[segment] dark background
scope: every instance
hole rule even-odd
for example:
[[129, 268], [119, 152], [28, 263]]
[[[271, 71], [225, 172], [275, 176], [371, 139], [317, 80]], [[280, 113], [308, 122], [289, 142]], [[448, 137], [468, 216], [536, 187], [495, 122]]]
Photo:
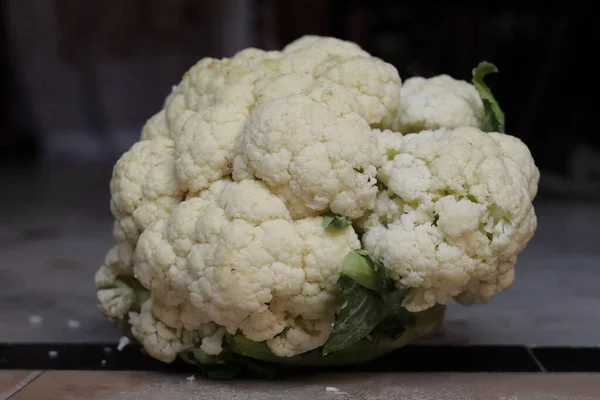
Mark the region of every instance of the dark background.
[[488, 80], [507, 116], [507, 132], [523, 139], [530, 147], [542, 172], [541, 194], [600, 199], [600, 138], [596, 126], [596, 64], [590, 60], [598, 41], [598, 16], [589, 9], [563, 2], [544, 6], [526, 2], [510, 5], [494, 2], [430, 2], [314, 0], [207, 0], [123, 0], [88, 1], [66, 0], [2, 0], [0, 42], [0, 158], [3, 164], [52, 162], [111, 162], [134, 142], [144, 121], [160, 107], [165, 96], [186, 69], [203, 56], [225, 57], [247, 46], [276, 49], [305, 34], [329, 35], [357, 42], [368, 51], [396, 65], [403, 80], [414, 75], [430, 76], [442, 73], [469, 80], [472, 66], [485, 59], [495, 63], [501, 72]]

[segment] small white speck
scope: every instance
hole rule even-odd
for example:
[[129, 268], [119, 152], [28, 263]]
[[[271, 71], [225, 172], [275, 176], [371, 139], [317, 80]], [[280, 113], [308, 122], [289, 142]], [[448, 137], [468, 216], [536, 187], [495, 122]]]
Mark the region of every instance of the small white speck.
[[104, 366], [106, 365], [106, 360], [104, 359], [101, 360], [101, 365]]
[[58, 356], [58, 352], [54, 350], [52, 350], [48, 352], [50, 358], [53, 359], [57, 358]]
[[67, 326], [71, 329], [75, 330], [80, 328], [81, 325], [79, 321], [71, 319], [70, 319], [68, 320], [67, 321]]
[[346, 394], [345, 392], [339, 391], [341, 390], [335, 387], [326, 387], [326, 392], [330, 393], [339, 394]]
[[126, 346], [130, 344], [130, 340], [128, 337], [124, 336], [120, 338], [119, 341], [117, 348], [118, 351], [122, 351]]
[[189, 382], [195, 381], [195, 376], [193, 375], [190, 376], [185, 379], [189, 381], [191, 381]]
[[107, 346], [105, 347], [104, 347], [103, 351], [108, 354], [112, 353], [113, 349], [111, 347]]
[[41, 316], [37, 315], [32, 315], [30, 316], [29, 317], [29, 321], [30, 325], [35, 326], [39, 326], [42, 324], [43, 320], [43, 319]]

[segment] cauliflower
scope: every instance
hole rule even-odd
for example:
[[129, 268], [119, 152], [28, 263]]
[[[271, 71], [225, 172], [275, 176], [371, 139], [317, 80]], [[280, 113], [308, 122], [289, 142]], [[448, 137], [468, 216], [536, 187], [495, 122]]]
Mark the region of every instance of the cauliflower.
[[94, 276], [100, 312], [124, 325], [150, 356], [169, 364], [178, 357], [221, 375], [228, 366], [236, 373], [264, 362], [300, 365], [336, 365], [369, 361], [430, 332], [440, 323], [446, 306], [452, 299], [464, 304], [486, 303], [513, 283], [516, 259], [533, 235], [537, 222], [532, 204], [537, 193], [539, 174], [527, 145], [504, 132], [504, 115], [482, 77], [496, 69], [486, 62], [473, 69], [473, 84], [442, 76], [429, 79], [414, 77], [403, 83], [395, 67], [371, 55], [353, 43], [326, 37], [304, 36], [277, 52], [249, 48], [223, 59], [204, 58], [191, 67], [165, 99], [162, 109], [147, 119], [139, 139], [115, 164], [110, 185], [115, 244]]

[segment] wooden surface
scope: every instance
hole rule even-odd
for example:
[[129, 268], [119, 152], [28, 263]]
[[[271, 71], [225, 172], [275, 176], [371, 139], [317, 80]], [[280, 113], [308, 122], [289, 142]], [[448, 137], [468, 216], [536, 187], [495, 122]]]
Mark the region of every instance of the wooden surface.
[[34, 380], [38, 378], [44, 372], [40, 371], [0, 371], [0, 400], [5, 400], [11, 398], [15, 398], [14, 396], [22, 389]]
[[290, 400], [314, 398], [319, 399], [362, 399], [377, 400], [396, 399], [429, 400], [597, 400], [600, 396], [600, 374], [514, 374], [510, 373], [496, 374], [485, 373], [419, 374], [398, 373], [372, 374], [325, 374], [293, 380], [268, 382], [260, 381], [209, 381], [199, 378], [194, 381], [187, 380], [185, 375], [151, 373], [147, 372], [75, 371], [0, 371], [0, 400], [32, 400], [36, 399], [55, 400], [132, 400], [136, 399], [153, 400], [198, 399], [224, 400], [235, 399], [259, 400], [282, 399]]

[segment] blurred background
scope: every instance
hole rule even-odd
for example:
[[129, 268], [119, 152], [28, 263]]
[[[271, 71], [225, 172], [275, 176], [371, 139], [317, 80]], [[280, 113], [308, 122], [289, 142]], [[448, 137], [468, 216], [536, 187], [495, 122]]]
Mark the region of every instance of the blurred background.
[[371, 53], [395, 65], [403, 79], [416, 75], [429, 76], [444, 73], [469, 81], [472, 68], [481, 60], [492, 61], [501, 71], [487, 80], [507, 116], [507, 132], [522, 139], [530, 147], [541, 171], [540, 193], [536, 201], [538, 233], [517, 264], [517, 284], [486, 308], [453, 306], [439, 340], [467, 343], [503, 343], [596, 345], [600, 334], [598, 285], [600, 265], [597, 227], [600, 223], [600, 138], [596, 126], [594, 65], [587, 46], [599, 39], [597, 13], [562, 1], [553, 6], [536, 6], [523, 2], [510, 6], [502, 2], [430, 2], [314, 0], [115, 0], [93, 1], [61, 0], [0, 0], [0, 237], [0, 341], [103, 341], [115, 338], [113, 329], [95, 309], [93, 274], [112, 244], [108, 184], [113, 162], [137, 140], [144, 121], [162, 107], [163, 100], [185, 71], [201, 57], [227, 57], [248, 46], [276, 49], [305, 34], [327, 35], [354, 41]]

